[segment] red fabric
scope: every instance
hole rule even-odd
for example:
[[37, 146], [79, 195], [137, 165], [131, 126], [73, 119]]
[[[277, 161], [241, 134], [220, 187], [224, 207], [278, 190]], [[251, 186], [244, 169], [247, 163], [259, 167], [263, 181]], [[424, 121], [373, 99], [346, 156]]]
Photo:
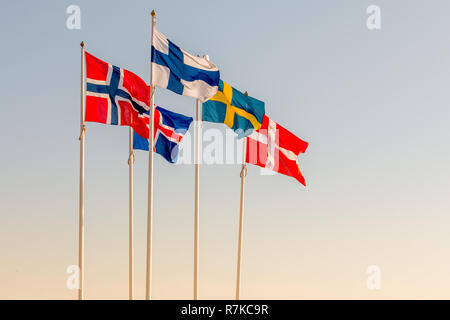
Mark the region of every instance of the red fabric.
[[[111, 123], [111, 119], [108, 120], [108, 113], [110, 113], [111, 99], [108, 94], [102, 94], [102, 96], [95, 96], [96, 92], [91, 92], [87, 86], [86, 98], [85, 121], [119, 125], [124, 126], [130, 126], [141, 136], [148, 137], [149, 127], [149, 119], [148, 115], [139, 114], [138, 110], [134, 109], [130, 100], [122, 99], [118, 100], [118, 119], [117, 123]], [[139, 77], [135, 74], [122, 68], [123, 73], [123, 77], [121, 76], [123, 88], [130, 94], [132, 98], [145, 104], [147, 110], [149, 109], [150, 91], [150, 87]], [[87, 83], [94, 83], [91, 81], [104, 81], [99, 85], [108, 85], [107, 80], [109, 70], [112, 66], [85, 51], [86, 73]]]
[[85, 52], [86, 74], [86, 78], [106, 81], [108, 70], [108, 64], [92, 55], [87, 52]]
[[97, 122], [107, 124], [108, 103], [107, 99], [95, 97], [87, 95], [86, 98], [85, 121], [90, 122]]
[[297, 157], [300, 153], [304, 153], [308, 147], [308, 143], [302, 140], [283, 127], [271, 120], [265, 115], [263, 121], [261, 128], [257, 130], [251, 135], [247, 137], [247, 153], [246, 162], [265, 168], [270, 169], [276, 172], [293, 177], [306, 186], [305, 180], [298, 166], [298, 161]]

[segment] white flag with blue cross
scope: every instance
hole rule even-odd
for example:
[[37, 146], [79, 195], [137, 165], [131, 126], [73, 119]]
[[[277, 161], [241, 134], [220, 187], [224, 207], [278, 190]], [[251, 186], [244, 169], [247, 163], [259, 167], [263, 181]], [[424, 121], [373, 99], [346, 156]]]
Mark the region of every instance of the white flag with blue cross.
[[197, 57], [183, 50], [168, 39], [155, 28], [153, 33], [151, 59], [152, 63], [152, 84], [160, 87], [168, 89], [178, 94], [196, 98], [204, 102], [216, 94], [220, 78], [219, 69], [211, 62], [204, 58]]

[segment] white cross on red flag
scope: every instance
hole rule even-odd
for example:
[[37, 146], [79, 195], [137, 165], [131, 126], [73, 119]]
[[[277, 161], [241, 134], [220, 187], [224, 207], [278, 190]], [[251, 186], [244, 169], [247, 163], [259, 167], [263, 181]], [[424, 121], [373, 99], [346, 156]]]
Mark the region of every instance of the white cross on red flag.
[[298, 166], [298, 155], [305, 152], [309, 143], [302, 140], [289, 131], [266, 116], [265, 115], [260, 129], [255, 131], [247, 137], [247, 151], [246, 162], [274, 171], [278, 173], [290, 176], [296, 179], [301, 183], [306, 186], [305, 180]]

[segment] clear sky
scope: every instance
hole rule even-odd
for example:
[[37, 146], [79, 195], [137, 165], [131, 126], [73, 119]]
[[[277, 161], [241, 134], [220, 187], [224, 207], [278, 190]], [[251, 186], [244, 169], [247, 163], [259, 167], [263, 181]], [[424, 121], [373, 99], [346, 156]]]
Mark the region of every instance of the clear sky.
[[[0, 128], [1, 157], [0, 206], [0, 299], [74, 299], [77, 292], [66, 289], [66, 267], [77, 263], [80, 72], [80, 43], [83, 39], [89, 52], [113, 64], [131, 70], [148, 81], [150, 72], [150, 10], [157, 10], [157, 29], [192, 54], [207, 54], [220, 69], [222, 79], [266, 103], [267, 115], [311, 144], [299, 162], [308, 184], [307, 188], [286, 176], [260, 176], [258, 167], [249, 167], [246, 190], [242, 299], [388, 298], [450, 298], [450, 232], [450, 173], [449, 166], [450, 68], [449, 1], [324, 0], [308, 1], [15, 1], [3, 2], [0, 11], [2, 124]], [[90, 299], [126, 299], [128, 295], [128, 128], [88, 123], [86, 137], [86, 297]], [[154, 268], [154, 299], [188, 299], [192, 297], [194, 170], [192, 165], [173, 166], [155, 155]], [[201, 166], [200, 256], [200, 299], [234, 298], [239, 198], [239, 165]], [[136, 298], [144, 298], [147, 176], [147, 153], [137, 152], [135, 171]], [[195, 100], [160, 89], [154, 98], [157, 104], [194, 117]], [[81, 7], [81, 30], [66, 29], [66, 8], [73, 3]], [[381, 8], [381, 30], [368, 30], [366, 8], [373, 3]], [[366, 267], [376, 265], [381, 269], [381, 290], [368, 290]], [[205, 124], [207, 128], [225, 128], [215, 124]]]

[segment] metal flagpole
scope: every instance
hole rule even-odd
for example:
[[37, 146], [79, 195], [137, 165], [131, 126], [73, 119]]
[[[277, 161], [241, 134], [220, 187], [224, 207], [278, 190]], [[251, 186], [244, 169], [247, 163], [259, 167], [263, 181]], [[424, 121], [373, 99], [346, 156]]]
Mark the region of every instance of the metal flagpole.
[[79, 234], [78, 255], [79, 277], [78, 300], [84, 300], [84, 180], [85, 168], [84, 164], [85, 152], [85, 121], [84, 117], [85, 103], [85, 66], [84, 55], [85, 51], [84, 46], [85, 46], [84, 42], [81, 42], [81, 93], [80, 112], [80, 134], [79, 138], [80, 144], [80, 167], [79, 190]]
[[[240, 204], [239, 228], [238, 235], [238, 243], [237, 266], [236, 289], [236, 300], [240, 300], [240, 291], [241, 275], [242, 253], [243, 222], [244, 206], [244, 194], [245, 178], [247, 174], [246, 162], [247, 146], [247, 137], [243, 137], [243, 151], [242, 166], [240, 175], [241, 179]], [[249, 95], [246, 91], [244, 95]]]
[[196, 103], [196, 116], [195, 137], [196, 141], [195, 142], [195, 201], [194, 224], [194, 272], [193, 295], [193, 299], [196, 300], [198, 299], [198, 285], [199, 281], [198, 277], [199, 255], [199, 164], [200, 158], [199, 141], [200, 137], [199, 132], [199, 127], [201, 126], [200, 109], [200, 102], [197, 98]]
[[[150, 78], [150, 110], [149, 133], [149, 159], [148, 182], [148, 205], [147, 228], [147, 242], [146, 265], [146, 294], [145, 296], [147, 300], [151, 299], [151, 276], [152, 250], [152, 226], [153, 204], [153, 149], [154, 139], [153, 135], [154, 117], [154, 95], [155, 87], [152, 81], [152, 69], [151, 67]], [[152, 22], [151, 43], [153, 46], [153, 38], [154, 30], [156, 26], [156, 14], [153, 9], [151, 13], [152, 18]]]
[[133, 149], [133, 131], [132, 127], [129, 127], [129, 156], [128, 160], [129, 170], [129, 300], [133, 300], [134, 274], [134, 220], [133, 213], [134, 209], [133, 202], [133, 168], [135, 159]]

